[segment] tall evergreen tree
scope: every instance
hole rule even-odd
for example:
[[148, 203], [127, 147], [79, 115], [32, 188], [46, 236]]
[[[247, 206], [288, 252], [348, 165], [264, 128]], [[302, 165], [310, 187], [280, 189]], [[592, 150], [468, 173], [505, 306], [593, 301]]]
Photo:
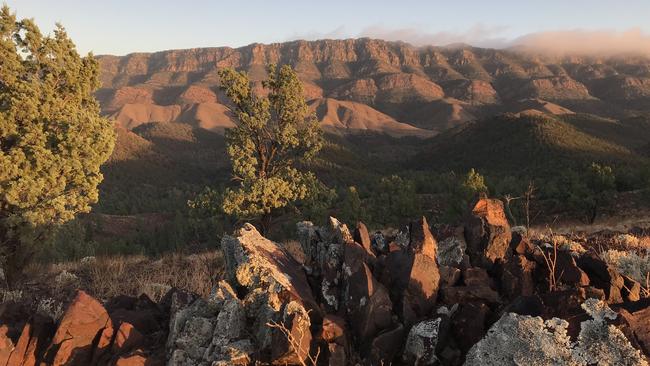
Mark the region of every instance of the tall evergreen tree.
[[113, 148], [115, 138], [111, 123], [99, 115], [100, 108], [93, 94], [99, 86], [99, 74], [98, 63], [91, 54], [81, 57], [62, 26], [58, 25], [51, 36], [43, 36], [32, 19], [17, 20], [8, 7], [4, 5], [0, 11], [0, 252], [9, 278], [33, 253], [25, 249], [46, 227], [71, 220], [78, 212], [87, 212], [98, 199], [98, 185], [102, 180], [99, 166], [107, 160]]
[[267, 96], [256, 94], [246, 73], [227, 68], [219, 71], [222, 88], [234, 106], [234, 113], [239, 121], [238, 126], [226, 132], [227, 152], [232, 163], [233, 179], [239, 183], [236, 188], [227, 190], [223, 202], [223, 208], [226, 213], [245, 219], [260, 218], [262, 231], [268, 231], [273, 213], [295, 201], [305, 199], [309, 194], [309, 188], [317, 178], [311, 173], [300, 168], [318, 153], [322, 145], [322, 132], [315, 117], [306, 104], [301, 83], [295, 71], [288, 65], [277, 68], [272, 64], [268, 69], [268, 79], [262, 83], [267, 92]]

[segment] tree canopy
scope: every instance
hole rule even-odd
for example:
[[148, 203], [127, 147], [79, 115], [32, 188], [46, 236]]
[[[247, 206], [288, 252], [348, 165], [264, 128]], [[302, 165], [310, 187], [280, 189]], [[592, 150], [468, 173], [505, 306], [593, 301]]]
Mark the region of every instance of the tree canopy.
[[108, 158], [113, 148], [115, 138], [111, 122], [100, 116], [100, 108], [93, 94], [99, 86], [99, 66], [92, 53], [82, 58], [77, 52], [74, 44], [62, 26], [58, 25], [51, 36], [44, 36], [32, 19], [18, 20], [5, 5], [0, 12], [0, 242], [5, 258], [15, 253], [19, 241], [18, 236], [22, 229], [65, 222], [72, 219], [78, 212], [87, 212], [98, 199], [98, 185], [102, 180], [100, 167]]
[[256, 93], [246, 73], [227, 68], [219, 71], [222, 88], [234, 106], [233, 111], [238, 121], [238, 126], [226, 131], [227, 153], [232, 163], [233, 179], [239, 184], [233, 189], [227, 189], [223, 203], [223, 208], [226, 213], [247, 219], [261, 217], [263, 229], [267, 226], [273, 211], [282, 208], [295, 201], [305, 199], [310, 194], [309, 188], [317, 178], [310, 172], [304, 171], [304, 164], [314, 157], [322, 147], [322, 132], [317, 120], [306, 104], [301, 83], [293, 69], [287, 65], [278, 68], [272, 64], [268, 69], [268, 77], [262, 84], [268, 95]]

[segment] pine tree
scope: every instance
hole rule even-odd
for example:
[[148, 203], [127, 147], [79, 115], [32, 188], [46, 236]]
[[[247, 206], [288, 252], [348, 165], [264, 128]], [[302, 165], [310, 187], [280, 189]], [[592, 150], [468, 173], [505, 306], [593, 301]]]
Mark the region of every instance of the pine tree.
[[52, 36], [44, 36], [31, 19], [18, 20], [6, 5], [0, 10], [0, 251], [8, 277], [34, 254], [26, 248], [50, 226], [71, 220], [78, 212], [88, 212], [91, 205], [98, 200], [98, 185], [102, 180], [100, 165], [107, 160], [113, 148], [115, 138], [111, 123], [100, 116], [99, 106], [93, 94], [99, 86], [99, 72], [98, 63], [91, 54], [81, 57], [62, 26], [58, 24]]
[[301, 83], [293, 69], [287, 65], [277, 68], [272, 64], [268, 69], [268, 79], [263, 82], [263, 86], [269, 92], [267, 96], [254, 93], [251, 83], [246, 73], [227, 68], [219, 71], [222, 88], [234, 106], [233, 112], [239, 121], [238, 126], [226, 132], [227, 152], [231, 161], [233, 178], [239, 185], [233, 189], [227, 189], [223, 203], [224, 212], [245, 219], [260, 218], [262, 231], [268, 231], [273, 213], [295, 201], [305, 199], [309, 194], [309, 187], [314, 185], [315, 177], [312, 173], [301, 170], [302, 166], [316, 155], [322, 146], [322, 132], [315, 117], [306, 104]]

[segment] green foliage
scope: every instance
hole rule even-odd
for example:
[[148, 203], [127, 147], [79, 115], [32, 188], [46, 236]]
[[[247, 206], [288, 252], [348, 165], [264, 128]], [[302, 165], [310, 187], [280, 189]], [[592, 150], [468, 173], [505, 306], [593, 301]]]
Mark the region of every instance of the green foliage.
[[444, 219], [448, 222], [457, 222], [467, 210], [471, 202], [481, 193], [487, 193], [488, 189], [485, 183], [485, 178], [472, 168], [464, 175], [459, 176], [453, 172], [446, 174], [441, 177], [444, 187], [443, 194], [445, 205], [445, 210]]
[[[73, 43], [60, 25], [55, 28], [53, 36], [43, 36], [33, 21], [28, 19], [18, 21], [5, 5], [0, 12], [0, 224], [3, 255], [10, 259], [25, 244], [33, 228], [53, 225], [71, 220], [78, 212], [87, 212], [98, 199], [97, 185], [103, 180], [99, 166], [107, 160], [113, 148], [115, 137], [111, 123], [100, 116], [99, 106], [93, 94], [99, 86], [99, 71], [97, 62], [92, 55], [80, 57]], [[14, 258], [11, 264], [21, 266]], [[32, 239], [41, 237], [38, 233]]]
[[238, 126], [226, 131], [227, 152], [232, 164], [233, 179], [239, 183], [235, 189], [227, 189], [223, 203], [224, 212], [242, 218], [248, 219], [262, 216], [263, 230], [273, 212], [295, 201], [305, 199], [309, 193], [308, 188], [313, 185], [316, 178], [312, 173], [301, 171], [299, 167], [313, 158], [322, 147], [322, 132], [315, 117], [306, 104], [301, 83], [294, 71], [287, 64], [278, 69], [272, 64], [268, 69], [268, 79], [263, 82], [263, 86], [268, 90], [268, 97], [255, 94], [250, 81], [245, 72], [237, 72], [231, 69], [224, 69], [219, 72], [222, 88], [235, 107], [233, 111], [239, 122]]
[[415, 186], [412, 181], [400, 177], [396, 175], [383, 177], [372, 191], [370, 201], [370, 215], [373, 222], [383, 226], [394, 225], [399, 225], [404, 220], [408, 220], [416, 216], [420, 211]]
[[340, 219], [344, 222], [353, 224], [359, 221], [369, 222], [369, 218], [364, 205], [357, 189], [355, 186], [351, 186], [344, 190], [342, 197], [342, 201], [340, 205]]

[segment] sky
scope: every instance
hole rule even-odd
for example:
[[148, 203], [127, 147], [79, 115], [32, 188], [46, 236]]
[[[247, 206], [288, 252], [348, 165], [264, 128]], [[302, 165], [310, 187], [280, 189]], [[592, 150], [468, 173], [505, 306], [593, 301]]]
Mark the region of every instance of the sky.
[[171, 49], [225, 46], [238, 47], [253, 43], [269, 43], [300, 39], [369, 37], [403, 41], [418, 45], [444, 45], [461, 42], [484, 47], [506, 47], [516, 45], [531, 45], [542, 48], [569, 50], [582, 47], [588, 52], [605, 48], [626, 50], [647, 49], [650, 53], [650, 0], [425, 0], [418, 1], [410, 0], [389, 1], [381, 0], [227, 0], [187, 0], [181, 1], [149, 0], [0, 0], [10, 6], [20, 18], [34, 18], [44, 32], [50, 32], [56, 22], [63, 24], [82, 53], [125, 55], [132, 52], [151, 52]]

